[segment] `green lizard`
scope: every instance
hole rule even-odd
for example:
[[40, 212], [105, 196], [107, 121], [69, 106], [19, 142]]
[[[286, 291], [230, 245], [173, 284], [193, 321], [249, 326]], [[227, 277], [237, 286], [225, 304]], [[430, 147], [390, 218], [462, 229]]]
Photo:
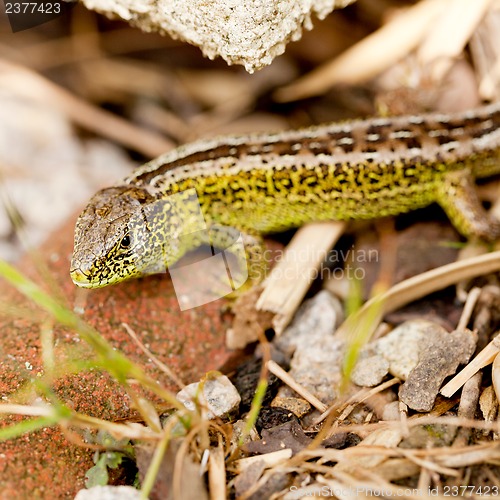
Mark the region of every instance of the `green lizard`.
[[[212, 231], [211, 240], [214, 245], [224, 247], [241, 233], [250, 259], [258, 260], [261, 249], [260, 235], [300, 226], [309, 221], [367, 219], [398, 214], [437, 202], [443, 208], [458, 231], [466, 236], [492, 240], [500, 236], [500, 223], [489, 219], [481, 206], [473, 180], [500, 173], [500, 102], [467, 112], [450, 115], [433, 114], [390, 118], [376, 118], [275, 133], [243, 136], [230, 136], [199, 141], [182, 146], [142, 166], [116, 186], [101, 190], [92, 198], [76, 223], [74, 251], [71, 266], [71, 277], [78, 286], [94, 288], [161, 271], [175, 263], [186, 252], [204, 240], [199, 231], [200, 214]], [[184, 233], [191, 233], [191, 238], [179, 238]]]

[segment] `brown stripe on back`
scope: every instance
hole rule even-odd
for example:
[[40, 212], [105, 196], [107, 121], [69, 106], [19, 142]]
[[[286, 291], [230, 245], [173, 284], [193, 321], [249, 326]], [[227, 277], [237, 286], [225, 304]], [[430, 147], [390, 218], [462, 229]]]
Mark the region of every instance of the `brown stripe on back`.
[[[246, 145], [235, 146], [227, 144], [223, 144], [216, 147], [203, 151], [199, 151], [180, 157], [175, 160], [165, 163], [151, 171], [146, 171], [141, 174], [136, 176], [133, 180], [136, 184], [141, 185], [149, 183], [152, 178], [162, 175], [175, 168], [188, 165], [195, 163], [223, 157], [233, 156], [238, 157], [242, 154], [242, 149], [247, 149]], [[234, 154], [230, 154], [232, 150]]]
[[[275, 134], [243, 137], [229, 137], [226, 144], [222, 140], [213, 147], [207, 149], [206, 143], [202, 142], [192, 147], [190, 152], [179, 150], [176, 157], [175, 151], [171, 156], [172, 160], [130, 176], [130, 182], [139, 185], [148, 184], [153, 178], [164, 175], [171, 170], [184, 167], [188, 171], [190, 164], [198, 164], [212, 160], [227, 158], [233, 163], [242, 157], [262, 155], [262, 163], [266, 162], [264, 157], [281, 156], [295, 156], [299, 154], [323, 155], [340, 155], [355, 152], [374, 153], [380, 151], [394, 152], [403, 149], [422, 149], [424, 145], [445, 145], [452, 141], [462, 142], [488, 135], [500, 127], [500, 106], [490, 106], [471, 114], [463, 113], [451, 116], [430, 115], [421, 117], [397, 117], [392, 121], [377, 122], [372, 120], [358, 121], [341, 125], [337, 124], [320, 126], [316, 129], [306, 129]], [[397, 137], [391, 140], [391, 133], [406, 132], [413, 134], [409, 137]], [[492, 120], [492, 126], [484, 126], [487, 120]], [[438, 134], [428, 134], [435, 130]]]
[[222, 144], [212, 148], [195, 152], [166, 163], [151, 171], [146, 171], [133, 178], [134, 183], [140, 185], [147, 184], [154, 178], [176, 168], [206, 161], [227, 157], [236, 159], [246, 156], [265, 155], [270, 154], [279, 156], [303, 154], [309, 152], [314, 155], [340, 153], [339, 149], [345, 153], [353, 152], [354, 144], [337, 144], [338, 140], [344, 139], [353, 140], [352, 135], [347, 132], [337, 132], [316, 138], [300, 137], [299, 132], [294, 140], [264, 141], [260, 142], [256, 141], [238, 145], [228, 144]]

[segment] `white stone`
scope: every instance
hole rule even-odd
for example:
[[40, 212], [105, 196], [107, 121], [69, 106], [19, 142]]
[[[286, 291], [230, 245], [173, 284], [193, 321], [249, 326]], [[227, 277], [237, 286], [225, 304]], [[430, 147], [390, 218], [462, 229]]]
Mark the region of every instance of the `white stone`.
[[373, 387], [380, 384], [389, 371], [389, 362], [385, 357], [378, 355], [364, 357], [362, 354], [351, 374], [351, 381], [357, 385], [365, 387]]
[[78, 492], [74, 500], [139, 500], [141, 497], [141, 492], [138, 490], [130, 486], [96, 486], [88, 489], [83, 489]]
[[[212, 379], [208, 378], [203, 382], [191, 383], [178, 392], [177, 398], [184, 406], [190, 410], [195, 410], [196, 406], [195, 402], [198, 397], [198, 404], [204, 406], [207, 411], [206, 415], [208, 419], [212, 419], [216, 417], [222, 417], [236, 410], [241, 400], [239, 393], [229, 379], [224, 375], [220, 375], [216, 378]], [[204, 386], [200, 391], [200, 385]]]
[[392, 375], [406, 381], [410, 372], [417, 365], [419, 361], [422, 343], [430, 333], [438, 331], [446, 334], [446, 330], [441, 326], [430, 321], [417, 319], [407, 321], [397, 327], [387, 335], [373, 343], [374, 350], [390, 362], [389, 370]]

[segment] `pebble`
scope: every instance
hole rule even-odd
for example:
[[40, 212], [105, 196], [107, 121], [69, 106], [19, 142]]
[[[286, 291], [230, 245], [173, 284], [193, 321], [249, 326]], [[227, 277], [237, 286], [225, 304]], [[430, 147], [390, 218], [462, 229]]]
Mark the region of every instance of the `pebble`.
[[468, 330], [456, 331], [450, 333], [434, 328], [428, 328], [426, 339], [422, 344], [420, 359], [417, 366], [410, 373], [406, 381], [400, 388], [399, 397], [411, 409], [422, 412], [428, 412], [432, 409], [435, 399], [444, 380], [448, 376], [455, 374], [459, 364], [466, 364], [474, 352], [477, 340], [477, 334]]
[[390, 363], [385, 357], [373, 352], [373, 349], [366, 349], [361, 352], [357, 363], [351, 374], [351, 380], [354, 384], [365, 387], [373, 387], [380, 384], [389, 371]]
[[277, 407], [285, 409], [290, 411], [298, 418], [302, 417], [311, 411], [311, 405], [305, 400], [301, 398], [293, 397], [284, 397], [276, 396], [271, 403], [271, 407]]
[[247, 425], [247, 421], [242, 419], [235, 421], [232, 427], [232, 431], [230, 441], [230, 446], [231, 454], [239, 452], [240, 446], [256, 440], [261, 439], [257, 431], [253, 426], [249, 433], [246, 431]]
[[318, 338], [323, 338], [326, 336], [332, 336], [336, 328], [343, 320], [343, 308], [339, 300], [333, 296], [328, 291], [324, 290], [318, 293], [312, 298], [304, 302], [297, 312], [292, 322], [285, 330], [282, 335], [275, 340], [274, 344], [282, 351], [290, 355], [301, 349], [306, 349]]
[[139, 500], [141, 497], [141, 492], [138, 490], [130, 486], [96, 486], [88, 489], [80, 490], [75, 497], [74, 500]]
[[[220, 375], [215, 378], [207, 378], [204, 382], [200, 382], [189, 384], [177, 393], [177, 398], [184, 406], [190, 410], [195, 410], [196, 406], [194, 400], [198, 396], [198, 402], [207, 409], [206, 418], [211, 419], [218, 417], [223, 417], [237, 410], [241, 400], [239, 393], [229, 379], [224, 375]], [[200, 390], [200, 384], [202, 384], [202, 390]]]
[[375, 351], [385, 358], [389, 363], [389, 372], [394, 376], [402, 380], [406, 380], [409, 374], [415, 367], [419, 360], [422, 342], [429, 336], [434, 334], [447, 335], [448, 333], [442, 326], [427, 320], [416, 319], [404, 322], [384, 337], [374, 342], [373, 346]]
[[393, 402], [386, 404], [384, 407], [382, 415], [382, 420], [387, 421], [399, 421], [401, 418], [400, 410], [399, 405], [400, 405], [399, 401], [393, 401]]
[[449, 333], [443, 326], [427, 320], [417, 319], [407, 321], [396, 328], [386, 336], [370, 344], [363, 349], [351, 376], [352, 382], [361, 386], [370, 387], [378, 385], [388, 372], [406, 382], [401, 387], [399, 393], [400, 400], [413, 410], [427, 412], [431, 410], [444, 378], [455, 373], [460, 364], [465, 364], [473, 353], [477, 340], [477, 335], [467, 330]]
[[427, 320], [416, 319], [404, 322], [385, 336], [365, 346], [360, 352], [358, 361], [351, 375], [352, 382], [362, 387], [373, 387], [381, 383], [384, 378], [388, 373], [402, 380], [406, 380], [409, 374], [417, 365], [419, 358], [422, 343], [429, 334], [428, 329], [442, 333], [447, 333], [445, 329], [439, 325]]

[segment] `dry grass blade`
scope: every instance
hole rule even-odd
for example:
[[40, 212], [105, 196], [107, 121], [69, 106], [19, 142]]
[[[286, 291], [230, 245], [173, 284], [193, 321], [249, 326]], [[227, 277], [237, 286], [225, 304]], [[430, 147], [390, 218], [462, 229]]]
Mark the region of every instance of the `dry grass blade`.
[[500, 401], [500, 356], [497, 354], [494, 359], [492, 369], [492, 378], [494, 390], [497, 402]]
[[352, 331], [363, 318], [370, 314], [374, 306], [378, 307], [377, 316], [369, 327], [373, 334], [384, 314], [395, 310], [410, 302], [463, 280], [469, 279], [500, 270], [500, 250], [488, 254], [448, 264], [405, 280], [397, 284], [384, 293], [371, 299], [356, 313], [350, 316], [337, 330], [336, 335], [346, 338], [350, 337]]
[[[302, 459], [307, 460], [318, 458], [324, 461], [332, 461], [340, 463], [353, 460], [355, 465], [363, 457], [371, 457], [375, 454], [388, 458], [392, 457], [407, 458], [411, 453], [412, 459], [416, 458], [434, 461], [443, 467], [458, 467], [479, 462], [485, 459], [492, 459], [498, 456], [500, 450], [498, 443], [491, 442], [478, 445], [470, 445], [462, 448], [448, 447], [431, 448], [427, 449], [413, 448], [406, 449], [395, 446], [376, 444], [368, 446], [357, 446], [340, 450], [324, 448], [307, 449], [299, 453]], [[451, 417], [440, 417], [439, 419], [433, 418], [434, 423], [446, 423], [457, 426], [467, 423], [474, 427], [482, 422], [474, 421], [468, 421]], [[418, 425], [429, 425], [430, 418], [415, 419], [411, 424]], [[478, 428], [483, 427], [479, 424]]]
[[[473, 419], [475, 415], [479, 401], [481, 390], [481, 386], [482, 378], [481, 373], [477, 373], [465, 383], [461, 394], [458, 412], [459, 417], [464, 418]], [[470, 440], [470, 436], [471, 434], [470, 429], [464, 428], [460, 428], [453, 442], [453, 447], [461, 447], [467, 445]]]
[[157, 358], [138, 338], [136, 333], [132, 330], [128, 324], [122, 322], [122, 325], [125, 329], [129, 335], [143, 352], [147, 355], [156, 366], [172, 380], [174, 381], [179, 388], [183, 388], [186, 384], [185, 385], [176, 374], [166, 365]]
[[481, 289], [477, 287], [473, 287], [469, 292], [459, 321], [457, 326], [457, 330], [464, 330], [467, 326], [467, 325], [470, 320], [473, 311], [479, 297], [481, 293]]
[[440, 16], [438, 22], [434, 24], [431, 31], [418, 51], [418, 58], [422, 65], [426, 65], [430, 63], [435, 63], [433, 70], [433, 77], [437, 79], [442, 78], [449, 69], [453, 63], [453, 59], [460, 55], [468, 41], [493, 2], [492, 0], [476, 0], [472, 2], [468, 0], [450, 0], [449, 4], [444, 15]]
[[305, 399], [313, 406], [323, 413], [327, 411], [327, 406], [323, 403], [305, 388], [301, 385], [296, 382], [293, 378], [274, 361], [270, 360], [267, 364], [268, 370], [276, 376], [301, 396]]
[[[37, 39], [23, 45], [21, 50], [12, 49], [9, 53], [7, 45], [0, 45], [1, 53], [9, 54], [9, 58], [37, 70], [46, 70], [50, 68], [58, 67], [68, 64], [72, 64], [87, 60], [95, 57], [94, 45], [89, 51], [86, 46], [95, 43], [96, 33], [92, 32], [74, 32], [69, 36], [63, 36], [47, 40]], [[99, 32], [99, 48], [109, 56], [124, 54], [141, 50], [164, 49], [176, 43], [167, 37], [142, 36], [133, 28], [127, 27], [112, 30]]]
[[49, 405], [43, 406], [12, 404], [6, 403], [0, 405], [0, 415], [20, 415], [28, 417], [40, 417], [53, 418], [55, 422], [65, 426], [69, 425], [83, 429], [91, 429], [104, 430], [116, 437], [129, 439], [158, 440], [158, 434], [154, 432], [149, 428], [136, 423], [129, 423], [123, 424], [111, 422], [101, 419], [78, 413], [72, 412], [63, 418], [54, 407]]
[[459, 449], [459, 452], [453, 455], [445, 456], [446, 455], [436, 457], [436, 462], [443, 466], [455, 468], [466, 467], [481, 463], [497, 461], [500, 459], [500, 449], [497, 443], [488, 443], [489, 446], [482, 448], [469, 446]]
[[[373, 496], [396, 497], [401, 497], [418, 499], [422, 496], [422, 492], [418, 491], [413, 488], [404, 487], [387, 482], [380, 474], [368, 470], [364, 470], [360, 473], [349, 474], [344, 472], [339, 472], [334, 474], [335, 479], [341, 480], [345, 485], [349, 485], [353, 492], [364, 494], [368, 498]], [[332, 479], [326, 481], [326, 483], [331, 483]]]
[[458, 477], [458, 472], [453, 469], [440, 466], [431, 460], [426, 459], [415, 456], [411, 451], [400, 448], [400, 452], [410, 460], [424, 469], [446, 475]]
[[500, 39], [498, 13], [498, 9], [493, 8], [489, 13], [473, 35], [470, 42], [470, 49], [475, 68], [477, 81], [479, 82], [479, 93], [484, 99], [491, 100], [496, 100], [499, 95], [498, 83], [500, 80]]
[[212, 500], [224, 500], [226, 497], [226, 474], [224, 456], [224, 452], [222, 444], [219, 439], [219, 444], [217, 448], [212, 448], [210, 452], [209, 463], [209, 474], [210, 496]]
[[378, 393], [383, 391], [400, 382], [398, 378], [393, 378], [373, 388], [363, 388], [354, 394], [345, 401], [337, 401], [332, 405], [316, 419], [313, 421], [312, 426], [315, 426], [319, 424], [333, 412], [342, 412], [349, 407], [354, 407], [358, 404], [362, 403]]
[[260, 455], [244, 458], [237, 460], [233, 463], [236, 471], [241, 471], [258, 461], [263, 461], [268, 468], [281, 464], [292, 456], [292, 450], [287, 448], [282, 450]]
[[53, 410], [48, 406], [35, 406], [15, 404], [5, 403], [0, 405], [0, 414], [12, 414], [28, 416], [50, 416]]
[[273, 269], [265, 284], [265, 288], [256, 304], [258, 309], [277, 313], [272, 323], [278, 336], [288, 324], [296, 311], [316, 274], [319, 267], [324, 260], [328, 252], [344, 231], [345, 224], [340, 222], [316, 223], [305, 225], [297, 231], [287, 248], [283, 258]]

